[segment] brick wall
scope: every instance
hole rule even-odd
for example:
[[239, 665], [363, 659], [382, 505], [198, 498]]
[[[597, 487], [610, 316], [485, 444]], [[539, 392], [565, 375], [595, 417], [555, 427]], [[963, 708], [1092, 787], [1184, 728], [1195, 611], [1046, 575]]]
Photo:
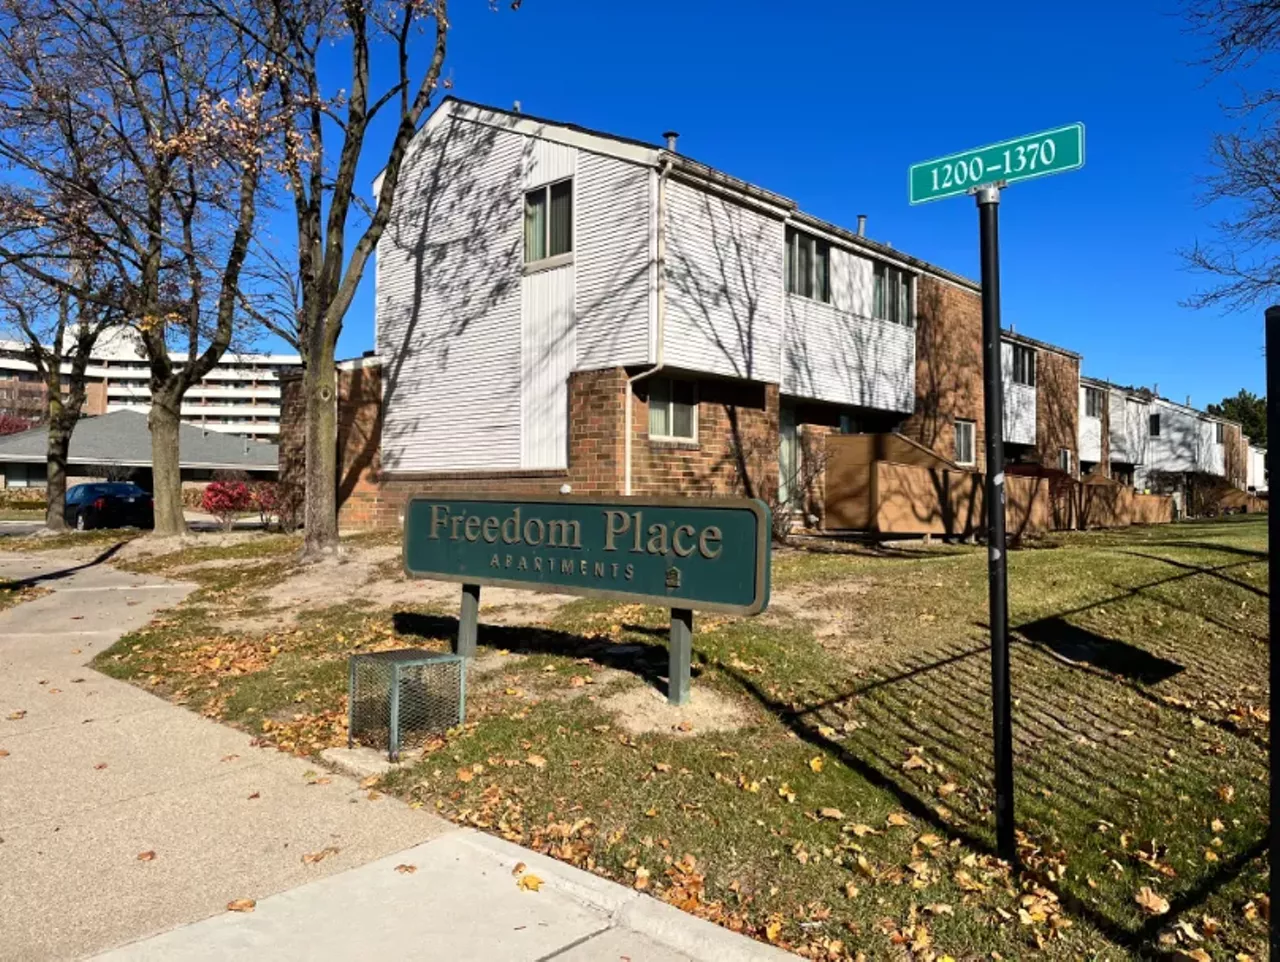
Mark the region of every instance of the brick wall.
[[1244, 490], [1247, 485], [1248, 446], [1240, 427], [1234, 424], [1224, 423], [1224, 465], [1226, 480], [1235, 487]]
[[985, 448], [982, 373], [983, 369], [981, 299], [979, 294], [929, 277], [922, 277], [918, 280], [916, 343], [916, 392], [914, 412], [900, 427], [903, 433], [950, 461], [955, 455], [954, 423], [957, 418], [975, 422], [975, 448], [976, 470], [985, 470]]
[[1051, 351], [1038, 349], [1036, 361], [1037, 441], [1034, 459], [1046, 467], [1058, 468], [1060, 452], [1064, 447], [1071, 452], [1072, 475], [1079, 476], [1078, 444], [1080, 389], [1078, 359]]
[[749, 495], [769, 500], [776, 490], [778, 473], [778, 388], [776, 384], [712, 380], [699, 380], [697, 388], [698, 410], [697, 440], [693, 442], [650, 441], [647, 379], [636, 382], [633, 415], [632, 489], [636, 495], [688, 494], [695, 495]]

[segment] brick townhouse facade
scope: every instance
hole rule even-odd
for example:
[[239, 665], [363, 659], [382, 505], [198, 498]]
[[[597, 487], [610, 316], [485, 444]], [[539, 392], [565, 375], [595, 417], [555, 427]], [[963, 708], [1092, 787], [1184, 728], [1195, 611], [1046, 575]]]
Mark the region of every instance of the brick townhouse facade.
[[[901, 433], [962, 470], [984, 469], [981, 303], [978, 284], [866, 236], [807, 215], [792, 201], [679, 154], [673, 134], [662, 147], [446, 97], [409, 148], [390, 221], [376, 253], [374, 356], [341, 365], [339, 394], [340, 524], [347, 527], [396, 525], [410, 494], [445, 490], [497, 494], [651, 495], [747, 495], [761, 498], [806, 526], [822, 525], [826, 439], [833, 433]], [[1080, 356], [1009, 330], [1001, 341], [1007, 458], [1079, 476]], [[297, 383], [285, 379], [280, 444], [283, 479], [299, 477], [302, 433]]]

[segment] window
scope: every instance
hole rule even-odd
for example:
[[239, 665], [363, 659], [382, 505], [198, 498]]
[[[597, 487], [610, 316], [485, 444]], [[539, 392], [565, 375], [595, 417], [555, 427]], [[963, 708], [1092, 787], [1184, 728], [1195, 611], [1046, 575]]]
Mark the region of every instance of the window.
[[572, 180], [568, 179], [528, 191], [525, 196], [525, 219], [524, 224], [525, 264], [532, 263], [572, 252]]
[[1091, 417], [1100, 418], [1102, 410], [1102, 394], [1101, 390], [1095, 388], [1085, 387], [1085, 413], [1087, 417]]
[[1218, 444], [1224, 444], [1224, 425], [1220, 422], [1215, 422], [1215, 442]]
[[1035, 352], [1032, 348], [1014, 344], [1013, 349], [1013, 379], [1015, 383], [1035, 388], [1036, 380]]
[[1149, 433], [1150, 437], [1159, 437], [1161, 428], [1160, 421], [1160, 416], [1158, 413], [1149, 414]]
[[975, 425], [974, 421], [959, 420], [955, 421], [955, 460], [958, 465], [973, 465], [975, 461]]
[[1072, 472], [1072, 454], [1069, 449], [1061, 448], [1059, 454], [1059, 460], [1058, 465], [1060, 470], [1069, 474]]
[[651, 380], [649, 391], [649, 433], [651, 437], [690, 440], [696, 440], [697, 417], [696, 388], [694, 382], [660, 378]]
[[828, 304], [831, 300], [830, 277], [830, 245], [810, 235], [787, 227], [786, 236], [786, 288], [788, 292], [815, 299]]
[[873, 298], [872, 313], [874, 318], [904, 325], [909, 327], [914, 326], [914, 318], [912, 298], [912, 277], [909, 273], [882, 263], [876, 263], [873, 272]]
[[842, 412], [839, 417], [839, 433], [845, 435], [861, 433], [859, 427], [857, 419], [852, 413]]

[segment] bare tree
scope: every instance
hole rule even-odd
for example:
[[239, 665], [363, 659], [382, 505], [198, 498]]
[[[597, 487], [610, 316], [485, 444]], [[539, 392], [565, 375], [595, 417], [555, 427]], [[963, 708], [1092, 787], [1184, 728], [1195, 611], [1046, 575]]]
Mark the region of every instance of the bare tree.
[[[18, 274], [0, 285], [0, 323], [14, 333], [25, 346], [24, 357], [33, 363], [44, 388], [45, 419], [47, 424], [46, 465], [47, 488], [46, 527], [53, 531], [66, 530], [64, 511], [70, 441], [87, 397], [87, 368], [96, 343], [103, 332], [121, 321], [115, 310], [98, 302], [85, 302]], [[93, 288], [93, 279], [77, 267], [78, 282]]]
[[[388, 222], [406, 151], [440, 84], [449, 27], [446, 0], [254, 0], [247, 8], [229, 11], [235, 25], [256, 43], [267, 42], [265, 23], [278, 19], [283, 25], [273, 56], [282, 66], [277, 79], [277, 92], [291, 114], [282, 138], [283, 166], [294, 208], [298, 236], [296, 344], [305, 362], [303, 383], [306, 417], [305, 559], [334, 553], [338, 546], [336, 486], [336, 344], [356, 290]], [[372, 123], [386, 109], [394, 110], [394, 131], [382, 161], [377, 198], [372, 210], [360, 200], [356, 178]], [[344, 92], [326, 89], [320, 67], [321, 56], [331, 60], [335, 46], [350, 59]], [[382, 91], [372, 89], [371, 60], [376, 49], [386, 49], [388, 61], [397, 65], [392, 79]], [[415, 67], [413, 38], [424, 31], [433, 38], [424, 65]], [[364, 213], [369, 217], [348, 251], [353, 214]], [[325, 139], [336, 131], [336, 154]]]
[[[209, 14], [199, 0], [0, 0], [0, 157], [16, 174], [0, 187], [0, 261], [81, 303], [120, 313], [135, 331], [150, 364], [152, 458], [157, 535], [183, 532], [178, 432], [182, 397], [217, 364], [243, 319], [238, 284], [249, 251], [262, 176], [268, 167], [276, 72], [271, 60], [272, 43], [254, 43]], [[71, 263], [91, 265], [94, 285], [68, 269]], [[264, 24], [266, 40], [274, 40], [279, 24], [273, 19]], [[186, 358], [175, 360], [170, 348], [183, 349]]]
[[1280, 5], [1273, 0], [1188, 0], [1187, 14], [1192, 30], [1206, 38], [1209, 45], [1203, 64], [1214, 76], [1233, 75], [1242, 79], [1240, 100], [1227, 108], [1227, 116], [1236, 123], [1235, 129], [1218, 134], [1211, 144], [1212, 173], [1205, 179], [1202, 200], [1206, 206], [1220, 206], [1229, 212], [1214, 225], [1214, 239], [1204, 242], [1198, 241], [1182, 253], [1190, 268], [1208, 278], [1208, 285], [1188, 301], [1191, 306], [1242, 309], [1274, 296], [1280, 288], [1280, 254], [1276, 253], [1280, 235], [1280, 88], [1275, 83], [1271, 56], [1280, 50]]

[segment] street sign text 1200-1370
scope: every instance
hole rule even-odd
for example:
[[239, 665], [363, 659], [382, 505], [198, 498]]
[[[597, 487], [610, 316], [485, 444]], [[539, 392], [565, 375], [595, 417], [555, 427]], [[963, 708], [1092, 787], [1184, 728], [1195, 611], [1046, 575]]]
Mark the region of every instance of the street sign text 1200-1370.
[[1080, 122], [1062, 127], [912, 165], [909, 171], [909, 198], [912, 205], [965, 193], [980, 185], [1006, 183], [1078, 169], [1084, 165], [1084, 127]]

